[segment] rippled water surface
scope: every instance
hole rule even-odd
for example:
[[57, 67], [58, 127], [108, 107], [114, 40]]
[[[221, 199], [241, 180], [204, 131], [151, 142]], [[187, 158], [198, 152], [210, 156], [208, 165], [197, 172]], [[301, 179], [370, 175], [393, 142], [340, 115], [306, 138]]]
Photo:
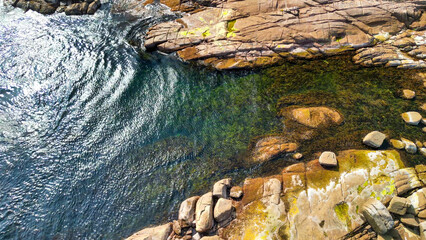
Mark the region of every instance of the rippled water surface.
[[247, 148], [248, 139], [275, 127], [276, 120], [256, 92], [256, 86], [248, 79], [242, 85], [231, 77], [188, 66], [164, 56], [151, 56], [143, 60], [124, 38], [129, 25], [111, 17], [106, 9], [93, 16], [70, 17], [60, 14], [45, 16], [30, 11], [25, 13], [18, 9], [0, 8], [0, 239], [115, 239], [127, 236], [142, 227], [164, 221], [168, 215], [175, 212], [180, 201], [191, 194], [206, 190], [206, 186], [223, 175], [239, 177], [246, 175], [234, 170], [236, 159], [228, 158]]

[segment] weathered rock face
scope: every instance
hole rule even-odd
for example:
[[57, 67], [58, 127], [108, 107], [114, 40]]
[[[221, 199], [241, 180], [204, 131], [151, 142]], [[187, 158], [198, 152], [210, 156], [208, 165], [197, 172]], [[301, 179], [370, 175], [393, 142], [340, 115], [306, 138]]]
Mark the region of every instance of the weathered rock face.
[[255, 146], [253, 150], [253, 155], [252, 157], [254, 162], [262, 162], [270, 160], [275, 158], [285, 153], [292, 152], [296, 151], [298, 149], [298, 145], [289, 141], [283, 137], [267, 137], [258, 141]]
[[[275, 63], [283, 59], [303, 58], [308, 59], [338, 54], [361, 48], [367, 52], [360, 51], [354, 59], [358, 62], [365, 65], [413, 66], [424, 66], [424, 62], [419, 57], [424, 57], [425, 50], [416, 38], [408, 39], [401, 37], [388, 44], [383, 42], [417, 20], [412, 28], [421, 29], [424, 23], [420, 9], [424, 6], [424, 2], [417, 0], [400, 2], [390, 1], [351, 1], [347, 0], [319, 1], [306, 0], [302, 1], [289, 1], [247, 0], [243, 1], [227, 0], [225, 1], [209, 1], [211, 6], [200, 10], [176, 20], [158, 24], [152, 27], [146, 36], [145, 47], [149, 49], [157, 49], [166, 53], [175, 52], [184, 60], [199, 61], [219, 69], [241, 68], [261, 66]], [[393, 57], [395, 49], [409, 50], [407, 56], [401, 57], [397, 54]], [[381, 49], [364, 47], [373, 46], [378, 43]]]
[[[337, 159], [339, 163], [339, 167], [335, 169], [324, 169], [317, 160], [306, 163], [295, 164], [284, 169], [281, 175], [264, 178], [246, 180], [243, 187], [244, 191], [244, 196], [236, 208], [237, 217], [229, 226], [222, 230], [220, 236], [224, 239], [260, 239], [264, 237], [282, 239], [324, 239], [325, 235], [329, 239], [338, 239], [363, 223], [360, 214], [361, 206], [369, 199], [374, 198], [381, 201], [389, 201], [396, 193], [393, 177], [396, 171], [404, 166], [396, 151], [349, 150], [337, 153]], [[270, 197], [280, 190], [279, 202]], [[277, 182], [281, 183], [281, 187], [275, 187]]]
[[163, 225], [151, 228], [147, 228], [140, 231], [127, 238], [127, 240], [167, 240], [172, 230], [172, 223], [168, 223]]
[[69, 1], [63, 0], [16, 0], [11, 4], [15, 7], [21, 8], [25, 10], [32, 10], [44, 14], [52, 14], [56, 12], [64, 12], [68, 15], [76, 15], [93, 14], [100, 8], [101, 4], [100, 0]]
[[361, 210], [361, 212], [367, 221], [373, 228], [378, 234], [384, 234], [386, 233], [393, 228], [394, 224], [393, 218], [392, 217], [389, 212], [386, 208], [381, 202], [376, 199], [370, 199], [366, 202], [365, 202]]
[[333, 125], [338, 125], [343, 122], [343, 118], [338, 111], [331, 108], [325, 107], [301, 107], [299, 108], [289, 107], [281, 110], [280, 115], [286, 118], [289, 118], [305, 126], [313, 128], [322, 128], [327, 127]]

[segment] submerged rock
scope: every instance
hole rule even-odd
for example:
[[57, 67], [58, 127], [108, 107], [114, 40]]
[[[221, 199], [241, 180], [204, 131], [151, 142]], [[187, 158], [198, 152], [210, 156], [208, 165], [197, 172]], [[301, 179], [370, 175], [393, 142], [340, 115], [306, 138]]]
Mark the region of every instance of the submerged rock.
[[402, 92], [403, 95], [402, 95], [404, 99], [406, 99], [410, 100], [414, 98], [415, 98], [416, 95], [414, 91], [408, 89], [404, 89]]
[[401, 141], [395, 139], [391, 139], [390, 142], [392, 146], [396, 149], [400, 150], [405, 148], [405, 144]]
[[378, 131], [375, 131], [371, 132], [364, 137], [363, 142], [366, 145], [374, 148], [378, 148], [381, 147], [384, 141], [387, 137], [386, 135]]
[[299, 148], [297, 143], [289, 142], [286, 138], [282, 137], [275, 136], [273, 137], [267, 137], [262, 139], [257, 142], [253, 150], [253, 161], [258, 162], [262, 162], [274, 159], [274, 158], [278, 157], [282, 154], [295, 151]]
[[56, 12], [60, 13], [64, 12], [68, 15], [76, 15], [93, 14], [100, 8], [101, 4], [100, 0], [69, 1], [61, 0], [18, 0], [11, 4], [15, 7], [21, 8], [25, 10], [32, 10], [38, 12], [42, 14], [52, 14]]
[[370, 199], [366, 202], [365, 202], [361, 210], [361, 212], [365, 218], [368, 222], [378, 234], [384, 234], [386, 233], [393, 228], [394, 224], [393, 218], [392, 217], [389, 212], [386, 208], [381, 202], [376, 199]]
[[343, 122], [343, 118], [341, 114], [336, 110], [331, 108], [325, 107], [303, 107], [299, 108], [289, 107], [290, 108], [285, 108], [281, 110], [281, 115], [285, 117], [289, 118], [303, 125], [313, 128], [322, 128], [340, 124]]

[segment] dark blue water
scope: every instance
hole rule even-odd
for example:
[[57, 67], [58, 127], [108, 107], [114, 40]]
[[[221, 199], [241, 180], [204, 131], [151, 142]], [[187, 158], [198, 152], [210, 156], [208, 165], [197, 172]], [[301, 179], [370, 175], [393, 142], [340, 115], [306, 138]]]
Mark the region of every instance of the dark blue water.
[[0, 239], [122, 239], [140, 228], [166, 221], [176, 213], [180, 201], [191, 195], [207, 191], [214, 181], [226, 175], [241, 180], [258, 167], [246, 166], [241, 155], [247, 148], [250, 138], [271, 131], [279, 125], [267, 100], [263, 99], [258, 90], [259, 80], [244, 73], [239, 75], [214, 72], [187, 65], [167, 56], [152, 54], [140, 54], [124, 39], [132, 24], [112, 17], [106, 7], [92, 16], [69, 17], [61, 14], [45, 16], [29, 11], [0, 7]]

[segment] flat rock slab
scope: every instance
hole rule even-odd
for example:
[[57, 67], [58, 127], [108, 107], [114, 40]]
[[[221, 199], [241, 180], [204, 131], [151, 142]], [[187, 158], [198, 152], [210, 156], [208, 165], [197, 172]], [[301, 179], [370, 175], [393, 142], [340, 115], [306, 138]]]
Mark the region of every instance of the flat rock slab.
[[172, 231], [172, 223], [168, 223], [163, 225], [151, 228], [147, 228], [135, 233], [126, 239], [127, 240], [148, 240], [152, 239], [159, 240], [167, 240], [169, 236]]

